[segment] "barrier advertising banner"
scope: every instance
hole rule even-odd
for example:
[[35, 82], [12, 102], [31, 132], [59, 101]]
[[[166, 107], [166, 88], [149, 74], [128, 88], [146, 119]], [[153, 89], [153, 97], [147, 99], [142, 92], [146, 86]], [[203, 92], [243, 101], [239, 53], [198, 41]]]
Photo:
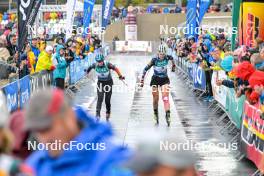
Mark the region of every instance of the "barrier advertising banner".
[[242, 116], [244, 108], [245, 97], [244, 95], [238, 98], [236, 97], [234, 89], [233, 89], [229, 88], [231, 89], [226, 89], [227, 91], [226, 102], [226, 106], [225, 108], [227, 112], [230, 119], [233, 123], [239, 129], [241, 128], [242, 118]]
[[220, 103], [223, 107], [226, 107], [226, 102], [227, 88], [224, 86], [217, 86], [216, 83], [217, 80], [223, 80], [227, 78], [227, 77], [224, 71], [214, 71], [213, 73], [211, 82], [213, 91], [213, 95], [216, 101]]
[[206, 82], [205, 73], [203, 69], [197, 64], [193, 63], [192, 66], [193, 80], [194, 86], [196, 89], [205, 90], [206, 90]]
[[9, 113], [10, 112], [15, 111], [18, 107], [18, 82], [17, 81], [10, 84], [3, 88], [4, 93], [6, 97], [6, 100]]
[[251, 105], [246, 101], [245, 103], [243, 116], [243, 120], [241, 129], [242, 147], [243, 153], [245, 153], [248, 159], [249, 159], [255, 163], [257, 167], [260, 167], [262, 155], [263, 155], [264, 147], [264, 120], [260, 118], [260, 113], [261, 113], [259, 109], [261, 104]]
[[30, 77], [28, 76], [25, 77], [19, 80], [20, 90], [20, 108], [23, 108], [25, 104], [26, 104], [30, 97]]
[[151, 52], [152, 52], [152, 46], [151, 42], [147, 41], [116, 41], [116, 51], [121, 52], [134, 51]]

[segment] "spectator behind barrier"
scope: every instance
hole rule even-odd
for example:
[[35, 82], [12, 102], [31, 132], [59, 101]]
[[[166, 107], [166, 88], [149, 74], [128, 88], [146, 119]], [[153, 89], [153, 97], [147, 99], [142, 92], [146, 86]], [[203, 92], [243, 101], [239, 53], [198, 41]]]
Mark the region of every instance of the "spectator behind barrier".
[[53, 64], [56, 68], [53, 73], [53, 78], [55, 81], [55, 85], [57, 88], [64, 89], [65, 85], [66, 69], [68, 65], [66, 60], [65, 57], [65, 50], [64, 46], [59, 44], [56, 48], [56, 53], [54, 55], [53, 60]]
[[56, 68], [55, 67], [52, 63], [52, 59], [53, 49], [51, 46], [47, 46], [45, 50], [40, 53], [36, 67], [36, 72], [44, 71], [44, 70], [48, 71], [52, 71]]
[[35, 70], [37, 59], [33, 51], [32, 52], [32, 47], [28, 44], [27, 44], [25, 49], [25, 53], [27, 56], [27, 62], [28, 68], [30, 72], [30, 74], [34, 74], [35, 72]]
[[5, 63], [7, 62], [0, 61], [0, 80], [3, 79], [8, 79], [10, 74], [12, 73], [16, 73], [18, 70], [18, 68], [12, 65]]
[[17, 44], [16, 46], [17, 42], [17, 38], [16, 35], [10, 34], [7, 38], [7, 46], [6, 48], [8, 49], [10, 56], [14, 56], [17, 50]]
[[7, 62], [7, 61], [10, 56], [10, 54], [7, 48], [6, 47], [6, 43], [5, 39], [1, 37], [0, 40], [0, 60], [5, 61], [3, 62]]
[[[120, 144], [114, 143], [112, 130], [108, 124], [96, 123], [95, 118], [89, 115], [82, 109], [80, 107], [72, 108], [70, 100], [65, 96], [62, 90], [56, 89], [45, 89], [47, 90], [42, 90], [32, 96], [26, 109], [25, 128], [35, 133], [38, 141], [43, 144], [58, 142], [59, 141], [61, 145], [54, 149], [47, 147], [47, 149], [36, 151], [25, 161], [26, 165], [33, 173], [33, 175], [41, 176], [54, 175], [52, 176], [70, 175], [68, 176], [76, 175], [107, 176], [123, 176], [127, 172], [120, 169], [119, 165], [130, 157], [130, 152]], [[91, 144], [85, 147], [77, 148], [77, 145]], [[67, 149], [63, 150], [62, 146], [66, 146]], [[70, 146], [71, 142], [76, 145]]]

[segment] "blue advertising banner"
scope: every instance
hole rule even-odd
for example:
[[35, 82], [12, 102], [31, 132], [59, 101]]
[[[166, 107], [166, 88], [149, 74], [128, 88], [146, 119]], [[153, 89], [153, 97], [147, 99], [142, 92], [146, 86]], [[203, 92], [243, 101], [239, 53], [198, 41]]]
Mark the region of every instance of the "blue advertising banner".
[[88, 30], [90, 22], [92, 15], [93, 9], [95, 2], [95, 0], [84, 0], [84, 15], [83, 20], [84, 30], [84, 34], [86, 34], [87, 35], [89, 31]]
[[6, 97], [6, 100], [9, 113], [10, 112], [14, 111], [18, 109], [18, 82], [14, 82], [10, 84], [3, 88], [4, 93]]
[[85, 59], [81, 60], [76, 60], [72, 62], [71, 61], [70, 68], [70, 84], [74, 84], [84, 77], [86, 73], [83, 71], [86, 69], [91, 65], [94, 63], [94, 54], [90, 55], [88, 55]]
[[199, 22], [200, 24], [202, 20], [209, 7], [211, 3], [211, 0], [200, 0], [199, 16]]
[[194, 86], [196, 89], [205, 90], [206, 90], [206, 79], [204, 70], [199, 66], [198, 65], [193, 63], [192, 66], [193, 76], [193, 80]]
[[191, 64], [190, 63], [187, 67], [187, 71], [189, 79], [189, 80], [193, 81], [193, 68]]
[[21, 79], [20, 78], [19, 84], [20, 82], [20, 108], [23, 108], [24, 106], [28, 101], [30, 97], [31, 90], [30, 89], [30, 78], [31, 77], [27, 76], [25, 77]]
[[200, 31], [199, 30], [200, 23], [201, 23], [204, 16], [208, 9], [210, 4], [211, 4], [211, 0], [188, 0], [187, 8], [186, 21], [187, 28], [186, 35], [187, 37], [192, 36], [196, 37], [197, 38]]
[[111, 15], [113, 7], [114, 6], [115, 0], [103, 0], [102, 11], [102, 28], [104, 28], [108, 25], [109, 19]]
[[197, 0], [188, 0], [187, 6], [186, 21], [187, 29], [186, 33], [186, 37], [193, 36], [195, 36], [196, 20], [196, 12], [197, 4]]

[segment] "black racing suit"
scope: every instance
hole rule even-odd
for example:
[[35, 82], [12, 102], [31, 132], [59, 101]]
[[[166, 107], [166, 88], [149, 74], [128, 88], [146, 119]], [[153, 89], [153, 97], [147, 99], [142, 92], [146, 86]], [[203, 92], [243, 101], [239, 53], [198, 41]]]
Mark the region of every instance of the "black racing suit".
[[114, 65], [110, 63], [105, 61], [103, 65], [101, 66], [99, 66], [97, 62], [92, 65], [87, 69], [87, 73], [89, 73], [94, 68], [98, 77], [97, 88], [97, 99], [98, 97], [96, 108], [96, 116], [99, 117], [100, 117], [101, 107], [102, 107], [102, 103], [105, 97], [106, 113], [109, 114], [111, 113], [111, 100], [112, 92], [113, 80], [110, 72], [111, 68], [112, 70], [116, 70], [117, 69]]

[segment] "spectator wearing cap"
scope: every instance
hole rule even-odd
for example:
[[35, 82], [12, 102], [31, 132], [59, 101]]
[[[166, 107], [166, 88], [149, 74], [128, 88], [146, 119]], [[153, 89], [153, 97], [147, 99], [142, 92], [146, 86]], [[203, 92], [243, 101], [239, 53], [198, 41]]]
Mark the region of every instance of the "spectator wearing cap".
[[123, 176], [124, 172], [120, 169], [119, 165], [130, 157], [130, 153], [126, 147], [113, 141], [113, 135], [112, 130], [108, 124], [104, 123], [97, 123], [94, 118], [89, 115], [82, 109], [80, 107], [72, 108], [70, 100], [65, 96], [62, 90], [58, 89], [46, 89], [38, 92], [37, 94], [33, 95], [26, 109], [25, 128], [35, 133], [36, 138], [41, 144], [45, 144], [59, 142], [57, 148], [46, 147], [46, 149], [36, 151], [26, 160], [25, 164], [33, 171], [33, 175], [42, 176], [52, 175], [57, 176], [89, 175], [94, 176]]
[[[39, 58], [38, 57], [40, 53], [40, 50], [38, 48], [38, 39], [37, 38], [33, 38], [31, 44], [31, 49], [34, 54], [35, 58]], [[37, 63], [37, 60], [36, 61]]]
[[[180, 147], [183, 144], [188, 143], [188, 141], [181, 139], [168, 139], [154, 140], [150, 139], [152, 140], [147, 140], [140, 142], [137, 146], [135, 153], [132, 157], [132, 159], [127, 162], [125, 166], [130, 169], [138, 176], [180, 176], [178, 175], [185, 176], [198, 176], [198, 172], [196, 170], [195, 165], [197, 160], [196, 156], [192, 150], [184, 150], [183, 147]], [[175, 145], [179, 144], [179, 147], [175, 150], [166, 149], [162, 147], [162, 142], [171, 143], [175, 144]]]
[[68, 65], [65, 58], [65, 48], [64, 46], [59, 44], [56, 48], [56, 52], [53, 58], [53, 64], [56, 68], [53, 73], [53, 77], [55, 80], [55, 85], [57, 88], [64, 89], [65, 85], [66, 69]]
[[47, 46], [45, 50], [40, 53], [36, 67], [35, 73], [36, 72], [38, 72], [46, 70], [47, 71], [52, 71], [56, 68], [55, 67], [52, 62], [53, 47], [51, 46]]
[[28, 54], [24, 53], [20, 56], [19, 65], [19, 69], [20, 67], [19, 72], [19, 79], [20, 79], [28, 75], [29, 73], [30, 75], [30, 72], [28, 68], [27, 55]]

